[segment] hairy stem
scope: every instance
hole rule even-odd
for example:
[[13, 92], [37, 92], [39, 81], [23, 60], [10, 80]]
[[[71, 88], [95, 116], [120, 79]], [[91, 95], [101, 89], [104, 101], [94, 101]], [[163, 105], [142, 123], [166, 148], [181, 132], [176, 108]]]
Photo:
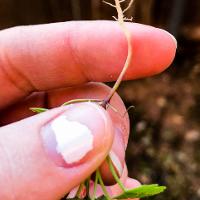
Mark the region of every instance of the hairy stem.
[[[105, 97], [104, 104], [105, 104], [109, 103], [114, 94], [120, 85], [125, 74], [130, 64], [132, 56], [132, 50], [131, 35], [130, 31], [127, 28], [124, 22], [124, 16], [123, 14], [124, 12], [121, 7], [120, 2], [119, 0], [115, 0], [115, 5], [118, 15], [118, 21], [122, 30], [125, 35], [127, 41], [128, 47], [128, 54], [123, 68], [118, 78], [110, 92], [106, 98]], [[128, 6], [125, 10], [125, 11], [130, 8], [130, 7], [133, 2], [133, 0], [131, 0]]]

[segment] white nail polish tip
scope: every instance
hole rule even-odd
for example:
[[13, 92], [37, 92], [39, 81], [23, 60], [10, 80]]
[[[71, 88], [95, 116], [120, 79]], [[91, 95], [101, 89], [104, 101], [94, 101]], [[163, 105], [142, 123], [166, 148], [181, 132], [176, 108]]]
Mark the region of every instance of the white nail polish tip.
[[110, 151], [109, 155], [111, 159], [119, 174], [121, 177], [123, 170], [123, 168], [119, 159], [116, 154], [112, 151]]
[[93, 149], [93, 135], [90, 129], [86, 126], [76, 121], [71, 121], [67, 120], [66, 116], [61, 116], [57, 118], [51, 123], [51, 127], [55, 135], [56, 140], [57, 144], [56, 148], [57, 152], [61, 154], [64, 160], [69, 164], [71, 164], [80, 161], [89, 151]]

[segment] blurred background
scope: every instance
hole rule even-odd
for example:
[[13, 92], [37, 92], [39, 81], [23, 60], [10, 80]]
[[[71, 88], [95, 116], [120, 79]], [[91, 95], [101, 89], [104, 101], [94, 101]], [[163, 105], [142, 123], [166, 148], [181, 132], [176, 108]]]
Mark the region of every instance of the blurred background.
[[[169, 189], [164, 194], [150, 199], [163, 200], [200, 200], [200, 116], [198, 112], [200, 111], [200, 0], [136, 0], [134, 6], [128, 11], [127, 16], [134, 16], [134, 22], [147, 24], [163, 28], [167, 30], [176, 36], [178, 41], [178, 50], [176, 58], [171, 67], [163, 73], [154, 77], [140, 80], [124, 82], [119, 91], [127, 106], [135, 105], [135, 109], [130, 111], [131, 125], [131, 135], [127, 152], [127, 160], [130, 176], [134, 177], [143, 183], [158, 183], [162, 185], [166, 185]], [[72, 20], [84, 20], [111, 19], [111, 15], [115, 15], [115, 10], [101, 2], [101, 0], [0, 0], [0, 29], [6, 28], [19, 25], [25, 25], [56, 22]]]

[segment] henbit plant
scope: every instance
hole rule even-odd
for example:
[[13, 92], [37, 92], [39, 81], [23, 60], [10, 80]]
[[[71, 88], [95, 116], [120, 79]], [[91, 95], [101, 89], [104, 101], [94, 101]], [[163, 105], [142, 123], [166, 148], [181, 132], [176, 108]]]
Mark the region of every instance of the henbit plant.
[[[111, 173], [114, 179], [120, 188], [121, 188], [122, 192], [121, 194], [117, 196], [111, 197], [105, 186], [99, 168], [95, 172], [95, 180], [93, 181], [94, 187], [93, 191], [90, 191], [91, 176], [87, 178], [84, 182], [80, 184], [78, 189], [74, 198], [70, 199], [75, 200], [85, 199], [92, 200], [97, 200], [95, 199], [102, 200], [120, 199], [137, 198], [143, 198], [155, 195], [162, 192], [167, 188], [164, 186], [160, 186], [157, 184], [146, 185], [142, 185], [136, 188], [130, 189], [126, 189], [115, 170], [113, 163], [109, 155], [108, 155], [106, 159], [108, 165]], [[122, 9], [121, 4], [127, 0], [114, 0], [116, 4], [111, 4], [110, 2], [102, 1], [112, 7], [113, 7], [117, 10], [117, 14], [118, 14], [117, 18], [113, 16], [114, 19], [117, 20], [126, 38], [128, 46], [128, 54], [123, 68], [118, 78], [110, 92], [104, 99], [76, 99], [66, 102], [61, 106], [65, 106], [76, 103], [91, 102], [96, 103], [103, 107], [106, 111], [109, 107], [112, 109], [117, 110], [110, 105], [110, 101], [118, 88], [130, 64], [133, 52], [132, 51], [131, 33], [125, 25], [125, 21], [132, 21], [132, 19], [126, 18], [124, 14], [131, 6], [135, 0], [130, 0], [127, 7], [124, 9]], [[33, 112], [40, 113], [47, 111], [49, 109], [43, 108], [30, 108]], [[103, 195], [99, 197], [96, 197], [97, 185], [100, 185], [103, 193]], [[84, 189], [87, 192], [83, 198], [81, 194]]]

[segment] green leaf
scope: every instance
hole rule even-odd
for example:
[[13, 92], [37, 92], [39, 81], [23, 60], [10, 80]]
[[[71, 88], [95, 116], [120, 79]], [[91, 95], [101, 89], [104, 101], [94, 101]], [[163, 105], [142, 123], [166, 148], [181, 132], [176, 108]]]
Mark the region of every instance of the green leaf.
[[33, 107], [34, 108], [30, 108], [30, 110], [36, 113], [41, 113], [46, 111], [49, 110], [45, 108], [41, 108]]
[[160, 186], [157, 184], [154, 184], [150, 185], [143, 185], [139, 187], [133, 189], [127, 190], [125, 192], [118, 196], [114, 197], [114, 199], [119, 199], [136, 198], [142, 198], [156, 195], [163, 192], [166, 188], [165, 186]]

